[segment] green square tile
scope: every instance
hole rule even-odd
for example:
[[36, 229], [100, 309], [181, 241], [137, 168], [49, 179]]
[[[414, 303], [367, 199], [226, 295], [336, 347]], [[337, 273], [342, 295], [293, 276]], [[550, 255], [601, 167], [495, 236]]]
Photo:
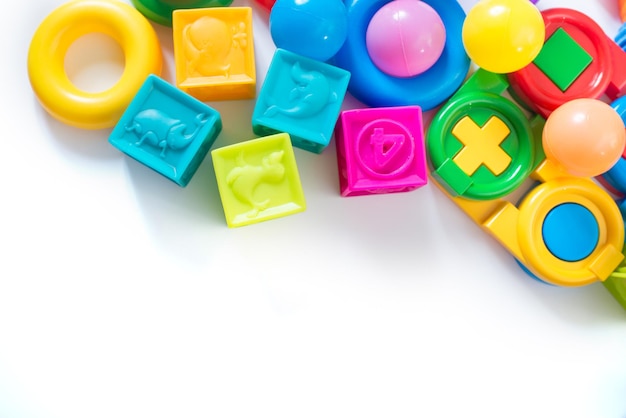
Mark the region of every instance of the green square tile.
[[306, 205], [290, 137], [286, 132], [245, 141], [213, 150], [211, 153], [219, 191], [228, 227], [237, 227], [272, 219], [304, 211]]
[[594, 59], [562, 28], [558, 28], [545, 43], [537, 57], [535, 58], [534, 63], [549, 79], [563, 91], [566, 91], [571, 85], [591, 63]]

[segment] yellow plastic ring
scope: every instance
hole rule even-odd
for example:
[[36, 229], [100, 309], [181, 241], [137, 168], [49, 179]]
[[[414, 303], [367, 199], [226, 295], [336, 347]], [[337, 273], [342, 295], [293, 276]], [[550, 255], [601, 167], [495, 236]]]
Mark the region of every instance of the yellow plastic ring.
[[[157, 35], [148, 20], [139, 12], [131, 6], [116, 0], [75, 0], [62, 5], [47, 16], [37, 29], [32, 39], [28, 54], [28, 72], [31, 85], [36, 96], [47, 112], [60, 121], [76, 127], [88, 129], [100, 129], [110, 127], [115, 125], [149, 74], [160, 75], [162, 67], [162, 57]], [[64, 67], [65, 57], [70, 46], [82, 36], [91, 33], [102, 33], [114, 39], [123, 48], [125, 59], [125, 68], [117, 84], [102, 92], [92, 93], [80, 90], [69, 80]]]
[[[536, 273], [541, 279], [553, 284], [563, 286], [583, 286], [598, 281], [603, 281], [607, 277], [600, 277], [590, 266], [596, 261], [609, 254], [621, 255], [621, 250], [624, 243], [624, 222], [619, 210], [613, 199], [603, 190], [587, 179], [577, 178], [564, 178], [546, 182], [532, 190], [519, 207], [518, 235], [520, 248], [527, 263], [527, 267]], [[563, 261], [554, 256], [547, 247], [542, 236], [542, 226], [545, 218], [554, 207], [567, 202], [577, 203], [588, 209], [598, 221], [599, 234], [597, 247], [589, 256], [582, 260], [574, 262]], [[610, 259], [618, 264], [621, 258]]]

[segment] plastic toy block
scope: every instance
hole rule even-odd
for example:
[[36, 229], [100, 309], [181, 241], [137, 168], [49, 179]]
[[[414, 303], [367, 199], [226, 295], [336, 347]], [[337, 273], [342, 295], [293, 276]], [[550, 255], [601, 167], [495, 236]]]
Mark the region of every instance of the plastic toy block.
[[432, 168], [432, 175], [450, 194], [470, 199], [486, 200], [504, 196], [511, 192], [524, 182], [532, 170], [537, 150], [537, 145], [533, 128], [518, 105], [500, 95], [507, 90], [508, 84], [505, 76], [488, 72], [483, 69], [478, 69], [438, 112], [433, 119], [428, 131], [426, 145]]
[[342, 69], [292, 53], [282, 49], [277, 49], [270, 65], [256, 103], [252, 117], [253, 130], [258, 135], [268, 135], [281, 132], [289, 133], [294, 146], [319, 154], [329, 145], [348, 85], [350, 73]]
[[405, 107], [373, 108], [348, 110], [341, 113], [336, 129], [336, 140], [341, 196], [351, 196], [410, 191], [427, 184], [427, 173], [421, 108], [417, 106], [407, 106]]
[[[591, 63], [593, 59], [563, 28], [558, 28], [546, 41], [539, 54], [534, 60], [534, 64], [559, 87], [562, 91], [566, 91], [571, 85]], [[562, 65], [565, 61], [568, 65]]]
[[217, 111], [185, 93], [158, 77], [151, 74], [147, 79], [111, 133], [108, 141], [121, 151], [183, 187], [187, 185], [213, 144], [222, 128], [221, 117]]
[[292, 145], [289, 134], [281, 133], [247, 141], [216, 149], [211, 152], [218, 186], [227, 224], [230, 227], [237, 227], [285, 216], [304, 211], [306, 206]]
[[[544, 20], [547, 44], [538, 57], [539, 61], [530, 64], [520, 70], [507, 75], [511, 86], [511, 95], [517, 98], [533, 111], [545, 118], [560, 105], [577, 98], [594, 98], [599, 99], [605, 96], [612, 100], [626, 94], [626, 54], [602, 29], [593, 19], [578, 11], [565, 8], [553, 8], [541, 11]], [[591, 62], [580, 72], [586, 60], [584, 53], [591, 57]], [[571, 47], [574, 42], [577, 46]]]
[[254, 98], [256, 94], [256, 77], [252, 21], [252, 9], [248, 7], [217, 7], [213, 8], [175, 10], [173, 14], [173, 31], [176, 74], [176, 84], [179, 88], [202, 101], [233, 100]]

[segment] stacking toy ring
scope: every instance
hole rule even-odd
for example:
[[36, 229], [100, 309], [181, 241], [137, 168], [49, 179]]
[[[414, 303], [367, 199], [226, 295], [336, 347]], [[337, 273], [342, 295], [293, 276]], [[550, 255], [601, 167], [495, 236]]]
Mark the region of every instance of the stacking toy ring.
[[343, 46], [331, 61], [337, 66], [351, 72], [351, 76], [348, 91], [356, 98], [370, 107], [382, 107], [412, 105], [419, 105], [425, 112], [438, 106], [451, 96], [464, 82], [470, 67], [470, 60], [466, 53], [462, 43], [462, 26], [466, 15], [462, 7], [458, 2], [449, 0], [424, 0], [425, 4], [431, 7], [440, 17], [445, 27], [446, 33], [445, 45], [438, 60], [427, 70], [413, 77], [396, 77], [388, 74], [379, 69], [369, 55], [367, 44], [367, 30], [372, 19], [383, 6], [388, 4], [393, 0], [346, 0], [345, 4], [348, 14], [348, 34]]
[[[606, 279], [611, 272], [616, 268], [623, 257], [621, 252], [624, 242], [624, 223], [618, 207], [612, 198], [598, 186], [588, 179], [571, 177], [553, 180], [542, 184], [530, 192], [519, 207], [518, 233], [520, 249], [527, 262], [542, 279], [549, 283], [562, 286], [582, 286]], [[583, 256], [572, 260], [565, 259], [561, 255], [552, 253], [547, 244], [544, 233], [548, 215], [556, 206], [573, 204], [583, 208], [583, 210], [595, 218], [597, 232], [591, 241], [591, 251]], [[584, 221], [578, 217], [575, 221], [579, 227]], [[590, 237], [587, 237], [584, 246], [589, 246]]]
[[[131, 6], [116, 0], [74, 0], [56, 9], [44, 19], [33, 36], [28, 53], [28, 72], [31, 85], [38, 99], [47, 112], [60, 121], [76, 127], [88, 129], [100, 129], [110, 127], [115, 125], [150, 73], [160, 75], [162, 64], [162, 57], [158, 39], [154, 30], [148, 20], [139, 12]], [[65, 71], [64, 64], [66, 54], [71, 45], [82, 36], [91, 33], [103, 33], [114, 39], [123, 48], [125, 59], [125, 68], [117, 83], [105, 91], [94, 93], [86, 92], [79, 89], [71, 82]]]

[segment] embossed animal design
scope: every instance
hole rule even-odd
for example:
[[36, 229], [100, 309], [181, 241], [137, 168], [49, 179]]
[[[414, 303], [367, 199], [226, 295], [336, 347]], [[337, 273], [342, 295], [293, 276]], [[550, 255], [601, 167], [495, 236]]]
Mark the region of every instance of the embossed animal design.
[[231, 28], [222, 20], [207, 16], [204, 16], [187, 25], [183, 28], [184, 52], [187, 62], [188, 76], [193, 77], [223, 76], [227, 78], [230, 76], [231, 65], [228, 58], [232, 48], [242, 48], [246, 46], [246, 25], [242, 22]]
[[167, 149], [176, 150], [181, 150], [187, 147], [193, 140], [202, 126], [210, 119], [203, 113], [196, 115], [196, 126], [189, 132], [189, 126], [180, 120], [172, 118], [160, 110], [154, 109], [148, 109], [140, 112], [125, 127], [125, 131], [134, 133], [139, 138], [136, 145], [140, 146], [146, 143], [154, 147], [161, 148], [160, 157], [164, 158]]
[[268, 207], [271, 199], [256, 200], [254, 196], [257, 186], [263, 183], [278, 183], [284, 178], [285, 172], [285, 168], [282, 162], [284, 151], [274, 151], [263, 158], [261, 165], [251, 165], [246, 163], [242, 152], [237, 158], [237, 166], [230, 170], [227, 176], [226, 181], [230, 188], [239, 201], [253, 207], [247, 214], [248, 217], [253, 218]]
[[304, 71], [301, 67], [300, 63], [296, 62], [291, 69], [291, 77], [296, 86], [290, 91], [289, 100], [290, 106], [286, 107], [282, 107], [272, 103], [263, 114], [270, 117], [280, 114], [286, 115], [298, 118], [304, 118], [315, 115], [321, 111], [330, 103], [335, 102], [338, 98], [337, 94], [332, 90], [329, 82], [326, 76], [317, 71]]

